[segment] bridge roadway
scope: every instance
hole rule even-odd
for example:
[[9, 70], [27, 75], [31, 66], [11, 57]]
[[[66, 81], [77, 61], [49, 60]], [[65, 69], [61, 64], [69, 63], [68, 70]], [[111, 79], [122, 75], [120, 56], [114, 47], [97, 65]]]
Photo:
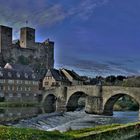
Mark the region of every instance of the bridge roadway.
[[83, 85], [81, 86], [74, 86], [64, 87], [60, 87], [53, 89], [49, 89], [43, 92], [42, 104], [45, 104], [50, 111], [74, 111], [78, 106], [78, 101], [80, 97], [86, 97], [85, 110], [87, 113], [96, 114], [113, 115], [113, 107], [115, 103], [119, 98], [125, 96], [123, 95], [127, 95], [131, 97], [140, 105], [140, 87], [132, 87], [112, 86], [95, 86]]

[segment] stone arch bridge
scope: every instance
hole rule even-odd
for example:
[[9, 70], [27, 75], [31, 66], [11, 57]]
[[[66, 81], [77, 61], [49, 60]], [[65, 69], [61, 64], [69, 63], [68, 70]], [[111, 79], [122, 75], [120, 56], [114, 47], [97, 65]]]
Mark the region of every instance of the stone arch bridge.
[[92, 114], [98, 114], [113, 115], [113, 107], [115, 103], [119, 98], [125, 96], [123, 95], [127, 95], [133, 98], [138, 104], [140, 107], [140, 88], [136, 87], [132, 87], [106, 86], [93, 86], [81, 85], [83, 86], [79, 86], [61, 87], [44, 91], [42, 100], [42, 104], [45, 104], [50, 111], [73, 111], [77, 108], [78, 104], [78, 101], [80, 97], [84, 97], [86, 98], [85, 109], [86, 112]]

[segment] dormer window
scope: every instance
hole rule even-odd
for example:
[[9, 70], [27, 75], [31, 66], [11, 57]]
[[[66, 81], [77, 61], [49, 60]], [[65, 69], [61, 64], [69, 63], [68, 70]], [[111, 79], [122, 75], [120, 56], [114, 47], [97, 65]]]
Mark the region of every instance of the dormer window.
[[8, 77], [12, 77], [12, 76], [11, 72], [8, 72]]
[[19, 79], [20, 77], [20, 73], [17, 72], [16, 74]]
[[32, 78], [35, 79], [36, 78], [34, 74], [32, 74]]
[[0, 76], [3, 76], [3, 72], [1, 70], [0, 72]]
[[25, 78], [28, 78], [28, 74], [26, 73], [24, 74]]

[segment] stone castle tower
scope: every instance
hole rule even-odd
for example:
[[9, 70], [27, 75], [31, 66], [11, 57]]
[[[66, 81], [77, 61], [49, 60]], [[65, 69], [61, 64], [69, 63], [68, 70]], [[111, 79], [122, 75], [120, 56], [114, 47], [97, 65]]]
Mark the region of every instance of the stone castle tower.
[[21, 28], [20, 35], [20, 46], [23, 48], [32, 48], [34, 46], [35, 42], [35, 29], [34, 29], [27, 27], [23, 27], [25, 28]]
[[20, 29], [20, 40], [17, 40], [19, 41], [13, 43], [12, 40], [12, 28], [0, 25], [0, 66], [2, 66], [6, 64], [7, 63], [19, 64], [28, 65], [34, 68], [34, 69], [39, 68], [53, 68], [54, 66], [54, 42], [53, 42], [48, 39], [43, 42], [35, 42], [35, 29], [28, 27], [24, 27]]
[[2, 52], [2, 50], [6, 49], [10, 48], [9, 47], [12, 43], [12, 28], [4, 26], [0, 26], [0, 52]]

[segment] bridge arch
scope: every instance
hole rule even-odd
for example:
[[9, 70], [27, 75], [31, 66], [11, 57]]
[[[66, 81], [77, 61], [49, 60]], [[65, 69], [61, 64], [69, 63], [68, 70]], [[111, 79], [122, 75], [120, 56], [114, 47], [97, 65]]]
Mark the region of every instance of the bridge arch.
[[75, 111], [78, 107], [78, 102], [81, 97], [86, 98], [87, 94], [85, 92], [81, 91], [77, 91], [75, 92], [69, 97], [67, 101], [66, 106], [67, 111]]
[[139, 106], [140, 106], [140, 102], [138, 100], [135, 96], [134, 97], [132, 93], [132, 95], [125, 93], [117, 93], [113, 95], [111, 95], [105, 99], [104, 103], [103, 104], [103, 114], [106, 115], [113, 115], [113, 108], [118, 99], [124, 96], [127, 96], [134, 100], [138, 105]]
[[49, 94], [45, 96], [43, 100], [43, 105], [45, 108], [44, 109], [46, 113], [49, 113], [57, 111], [56, 110], [56, 103], [57, 97], [53, 94]]

